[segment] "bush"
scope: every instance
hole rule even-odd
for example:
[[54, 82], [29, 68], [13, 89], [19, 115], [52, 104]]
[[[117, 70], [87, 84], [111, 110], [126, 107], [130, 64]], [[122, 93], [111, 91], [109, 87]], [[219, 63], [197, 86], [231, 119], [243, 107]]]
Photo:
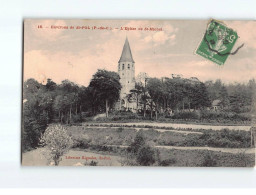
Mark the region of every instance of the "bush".
[[78, 115], [72, 115], [72, 123], [75, 123], [82, 122], [82, 115], [80, 114], [76, 114]]
[[46, 147], [47, 151], [48, 150], [46, 155], [49, 157], [49, 160], [53, 160], [56, 167], [58, 165], [61, 159], [60, 158], [62, 155], [69, 151], [69, 149], [73, 146], [73, 142], [72, 138], [68, 135], [66, 130], [63, 126], [59, 125], [55, 125], [53, 126], [49, 126], [46, 130], [42, 136], [40, 140], [41, 145]]
[[177, 119], [199, 119], [200, 117], [200, 115], [196, 112], [175, 112], [173, 116], [170, 118]]
[[115, 111], [111, 113], [109, 113], [109, 117], [107, 119], [104, 115], [104, 117], [99, 117], [95, 120], [98, 121], [102, 122], [117, 121], [125, 121], [129, 120], [128, 121], [136, 119], [143, 119], [136, 113], [134, 113], [130, 111]]
[[136, 156], [136, 160], [139, 165], [144, 166], [149, 166], [155, 163], [156, 161], [155, 157], [155, 153], [154, 149], [149, 146], [142, 146], [138, 151], [137, 155]]
[[35, 118], [34, 116], [30, 116], [29, 113], [28, 114], [26, 110], [24, 110], [23, 124], [22, 131], [22, 135], [21, 139], [22, 143], [22, 152], [25, 152], [35, 148], [39, 146], [40, 138], [41, 134], [44, 133], [44, 132], [47, 127], [47, 115], [44, 113], [39, 115], [39, 117]]
[[249, 121], [251, 120], [251, 116], [250, 114], [242, 113], [238, 114], [233, 112], [217, 111], [219, 112], [213, 111], [205, 110], [201, 112], [201, 119], [218, 120], [223, 121], [221, 120], [232, 121]]
[[155, 149], [146, 144], [146, 139], [144, 134], [143, 131], [139, 131], [136, 135], [133, 142], [131, 144], [127, 149], [129, 158], [126, 159], [129, 159], [130, 164], [134, 164], [134, 160], [135, 158], [136, 165], [147, 166], [149, 166], [153, 164], [158, 160], [157, 155], [159, 156], [155, 150]]
[[203, 156], [203, 161], [201, 165], [201, 166], [206, 167], [214, 167], [218, 164], [217, 163], [216, 157], [211, 153], [209, 152], [204, 155], [206, 156]]
[[181, 142], [180, 143], [181, 146], [208, 146], [213, 147], [234, 148], [246, 148], [250, 147], [250, 132], [242, 131], [237, 131], [233, 130], [223, 129], [224, 130], [216, 131], [209, 131], [205, 132], [201, 135], [198, 135], [188, 134], [185, 139]]
[[170, 158], [172, 159], [168, 159], [161, 161], [160, 161], [159, 165], [162, 166], [170, 166], [176, 163], [176, 159]]
[[132, 144], [128, 147], [128, 152], [130, 152], [136, 154], [139, 150], [141, 147], [145, 146], [146, 142], [145, 138], [142, 131], [139, 131], [136, 135], [134, 140]]

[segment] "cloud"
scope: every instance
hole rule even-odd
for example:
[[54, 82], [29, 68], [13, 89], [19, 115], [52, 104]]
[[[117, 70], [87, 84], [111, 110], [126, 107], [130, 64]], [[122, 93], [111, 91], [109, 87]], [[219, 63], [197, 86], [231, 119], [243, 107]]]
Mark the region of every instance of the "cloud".
[[174, 39], [175, 41], [176, 35], [177, 34], [173, 34], [178, 31], [178, 28], [175, 29], [172, 25], [164, 25], [163, 30], [163, 31], [154, 32], [154, 33], [145, 37], [144, 40], [147, 43], [153, 42], [155, 46], [160, 45], [162, 45], [170, 41], [172, 45], [175, 44]]
[[[139, 21], [96, 21], [100, 25], [112, 25], [112, 27], [118, 27], [122, 26], [131, 27], [146, 27], [163, 28], [163, 31], [122, 31], [118, 30], [108, 31], [90, 31], [48, 30], [40, 31], [34, 27], [42, 22], [37, 21], [32, 25], [28, 22], [25, 30], [26, 40], [25, 44], [27, 48], [24, 55], [25, 66], [24, 77], [26, 79], [33, 77], [41, 82], [45, 82], [47, 78], [51, 78], [58, 83], [65, 79], [87, 86], [92, 76], [97, 70], [103, 68], [113, 71], [117, 71], [117, 66], [126, 36], [128, 37], [135, 62], [135, 73], [146, 72], [151, 76], [157, 77], [168, 76], [172, 74], [181, 74], [185, 77], [197, 77], [201, 80], [215, 79], [220, 78], [226, 81], [244, 81], [256, 75], [255, 58], [251, 57], [256, 54], [253, 49], [250, 52], [244, 49], [240, 50], [237, 55], [230, 56], [225, 65], [221, 68], [217, 65], [193, 54], [197, 44], [197, 40], [191, 39], [191, 36], [187, 36], [187, 32], [188, 23], [184, 22], [158, 21]], [[243, 39], [250, 48], [255, 48], [255, 41], [254, 26], [251, 22], [232, 22], [227, 25], [233, 28], [237, 28], [239, 36]], [[47, 20], [41, 24], [48, 25], [66, 25], [67, 21]], [[190, 30], [193, 36], [198, 36], [198, 27], [205, 28], [198, 22]], [[82, 25], [84, 21], [79, 21]], [[91, 25], [95, 23], [92, 20]], [[35, 40], [36, 42], [30, 41]]]
[[256, 21], [230, 21], [226, 22], [228, 27], [230, 27], [237, 31], [237, 33], [240, 38], [238, 39], [240, 43], [245, 43], [245, 46], [251, 48], [256, 49]]
[[[51, 27], [57, 26], [62, 27], [67, 26], [66, 22], [63, 20], [26, 20], [25, 23], [25, 29], [31, 29], [34, 36], [40, 39], [51, 41], [56, 41], [56, 39], [61, 39], [66, 38], [66, 36], [62, 36], [63, 32], [67, 30], [66, 29], [60, 28], [52, 29]], [[37, 28], [40, 26], [42, 26], [42, 28]]]
[[[175, 27], [168, 22], [164, 21], [157, 21], [151, 20], [153, 21], [146, 20], [148, 21], [142, 20], [132, 20], [121, 26], [124, 27], [132, 27], [137, 29], [140, 28], [144, 28], [142, 29], [149, 28], [147, 29], [154, 28], [158, 28], [158, 29], [162, 28], [162, 31], [152, 31], [146, 30], [138, 31], [140, 30], [130, 31], [125, 31], [126, 35], [134, 39], [140, 39], [144, 41], [144, 43], [141, 42], [140, 44], [143, 44], [144, 49], [148, 47], [152, 47], [152, 41], [155, 46], [162, 45], [169, 41], [173, 41], [173, 44], [176, 36], [175, 34], [180, 30], [176, 27]], [[123, 34], [119, 32], [121, 31], [113, 30], [117, 35]], [[144, 45], [146, 43], [151, 45]]]
[[110, 70], [115, 71], [117, 65], [109, 65], [111, 60], [108, 56], [98, 56], [97, 54], [93, 55], [90, 50], [84, 50], [77, 54], [73, 54], [69, 52], [59, 52], [51, 53], [46, 51], [38, 50], [31, 50], [33, 51], [26, 52], [24, 56], [24, 79], [33, 78], [37, 80], [42, 83], [46, 83], [47, 77], [52, 79], [59, 84], [62, 80], [67, 79], [82, 85], [87, 86], [93, 74], [99, 69], [106, 69]]

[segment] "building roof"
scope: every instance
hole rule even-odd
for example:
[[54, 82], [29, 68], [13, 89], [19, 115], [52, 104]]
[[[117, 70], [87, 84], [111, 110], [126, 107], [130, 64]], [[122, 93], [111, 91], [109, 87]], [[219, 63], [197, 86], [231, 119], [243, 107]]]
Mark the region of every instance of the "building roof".
[[130, 62], [134, 63], [134, 62], [131, 51], [128, 39], [127, 40], [127, 36], [125, 42], [125, 43], [123, 47], [122, 54], [120, 58], [119, 63], [122, 62]]

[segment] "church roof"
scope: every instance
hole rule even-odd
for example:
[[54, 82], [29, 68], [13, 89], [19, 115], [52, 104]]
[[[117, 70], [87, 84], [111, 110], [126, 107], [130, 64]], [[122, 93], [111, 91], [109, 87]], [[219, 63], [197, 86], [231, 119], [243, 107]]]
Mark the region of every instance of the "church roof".
[[119, 62], [131, 62], [135, 63], [134, 62], [131, 51], [128, 39], [126, 37], [125, 43], [123, 47], [122, 54], [120, 58]]

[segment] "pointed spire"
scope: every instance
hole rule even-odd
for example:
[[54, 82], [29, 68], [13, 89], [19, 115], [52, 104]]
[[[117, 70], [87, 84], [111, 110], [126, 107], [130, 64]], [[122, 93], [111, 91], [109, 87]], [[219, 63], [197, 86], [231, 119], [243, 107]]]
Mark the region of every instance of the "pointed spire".
[[131, 62], [135, 63], [134, 62], [131, 51], [129, 43], [127, 36], [125, 42], [125, 43], [123, 47], [122, 54], [120, 58], [119, 62]]

